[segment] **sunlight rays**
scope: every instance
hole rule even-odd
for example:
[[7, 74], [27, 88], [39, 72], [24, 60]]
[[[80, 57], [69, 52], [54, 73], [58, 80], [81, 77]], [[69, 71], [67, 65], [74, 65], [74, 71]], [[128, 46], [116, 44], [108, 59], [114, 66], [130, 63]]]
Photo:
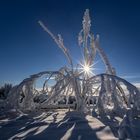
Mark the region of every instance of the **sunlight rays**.
[[84, 74], [84, 76], [89, 77], [96, 75], [95, 74], [95, 70], [99, 69], [94, 67], [96, 66], [95, 65], [99, 63], [101, 61], [99, 60], [91, 64], [88, 62], [86, 62], [85, 60], [82, 62], [77, 63], [79, 64], [79, 67], [75, 69], [78, 69], [79, 74]]

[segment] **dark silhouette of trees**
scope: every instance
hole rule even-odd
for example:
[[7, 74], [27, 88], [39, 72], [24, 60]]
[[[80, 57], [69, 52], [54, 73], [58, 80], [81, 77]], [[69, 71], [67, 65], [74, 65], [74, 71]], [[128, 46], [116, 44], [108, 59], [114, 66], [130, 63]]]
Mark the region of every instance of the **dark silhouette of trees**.
[[2, 86], [0, 86], [0, 99], [6, 100], [5, 99], [7, 98], [9, 91], [13, 88], [12, 84], [6, 83]]

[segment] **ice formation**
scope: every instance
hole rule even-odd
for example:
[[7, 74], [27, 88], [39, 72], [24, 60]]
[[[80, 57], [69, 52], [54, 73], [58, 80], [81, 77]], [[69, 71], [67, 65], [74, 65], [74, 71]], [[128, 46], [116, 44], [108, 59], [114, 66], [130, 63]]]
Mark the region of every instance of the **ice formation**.
[[[125, 80], [117, 76], [115, 70], [110, 63], [105, 53], [99, 44], [99, 35], [95, 36], [90, 30], [91, 22], [89, 14], [89, 10], [87, 9], [84, 14], [83, 21], [83, 27], [79, 34], [78, 38], [78, 42], [83, 52], [84, 60], [82, 60], [82, 64], [77, 64], [77, 67], [75, 68], [70, 54], [68, 50], [65, 46], [61, 35], [56, 36], [46, 27], [42, 21], [39, 21], [40, 26], [48, 33], [57, 45], [62, 51], [66, 57], [68, 61], [69, 67], [64, 67], [57, 71], [46, 71], [35, 74], [24, 80], [18, 85], [12, 89], [7, 100], [7, 108], [14, 108], [18, 109], [22, 111], [28, 110], [32, 110], [46, 108], [61, 108], [65, 107], [69, 108], [73, 107], [75, 110], [80, 111], [86, 112], [90, 111], [95, 112], [100, 115], [115, 115], [123, 117], [125, 114], [129, 115], [132, 120], [134, 115], [127, 114], [128, 110], [139, 112], [140, 108], [140, 93], [138, 89], [133, 85]], [[92, 67], [94, 64], [94, 60], [97, 53], [98, 53], [102, 60], [105, 66], [105, 72], [97, 75], [92, 76]], [[38, 79], [43, 78], [45, 79], [41, 89], [36, 88], [35, 84]], [[122, 127], [126, 124], [124, 120], [120, 127], [120, 132]], [[54, 84], [50, 86], [49, 83], [52, 79]], [[121, 133], [119, 137], [123, 137]]]

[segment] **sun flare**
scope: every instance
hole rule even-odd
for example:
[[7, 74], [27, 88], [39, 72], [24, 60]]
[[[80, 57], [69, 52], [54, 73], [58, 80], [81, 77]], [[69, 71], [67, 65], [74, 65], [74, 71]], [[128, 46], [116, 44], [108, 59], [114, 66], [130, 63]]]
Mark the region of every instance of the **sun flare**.
[[80, 73], [84, 73], [84, 75], [89, 76], [95, 75], [93, 73], [93, 65], [94, 64], [90, 65], [86, 63], [82, 64], [83, 63], [80, 63], [80, 66], [79, 70], [80, 68]]
[[85, 72], [89, 73], [90, 69], [91, 68], [87, 65], [86, 64], [83, 68]]

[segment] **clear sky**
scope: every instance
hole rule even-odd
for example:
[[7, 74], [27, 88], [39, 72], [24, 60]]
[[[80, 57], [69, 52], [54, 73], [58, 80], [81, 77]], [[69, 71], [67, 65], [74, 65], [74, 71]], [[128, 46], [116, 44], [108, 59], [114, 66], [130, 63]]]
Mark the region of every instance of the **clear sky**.
[[64, 42], [71, 53], [74, 59], [74, 60], [78, 60], [80, 56], [79, 49], [77, 41], [77, 36], [83, 24], [81, 24], [84, 11], [89, 8], [92, 21], [92, 32], [100, 34], [101, 46], [104, 50], [109, 58], [111, 63], [116, 69], [118, 75], [123, 76], [130, 81], [135, 82], [140, 82], [140, 0], [1, 0], [0, 3], [0, 84], [7, 82], [12, 82], [10, 83], [16, 84], [20, 82], [31, 74], [37, 73], [41, 71], [48, 70], [57, 70], [62, 66], [66, 65], [66, 61], [64, 56], [60, 49], [56, 45], [48, 35], [47, 33], [43, 31], [37, 22], [41, 19], [55, 35], [59, 33], [64, 37]]

